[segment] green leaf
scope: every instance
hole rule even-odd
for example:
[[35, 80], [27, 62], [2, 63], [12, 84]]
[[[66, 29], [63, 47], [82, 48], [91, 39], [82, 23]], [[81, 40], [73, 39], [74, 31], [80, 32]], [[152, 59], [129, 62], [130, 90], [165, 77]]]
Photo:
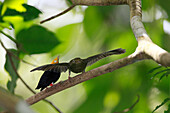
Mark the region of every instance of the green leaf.
[[165, 113], [170, 113], [170, 103], [168, 106], [168, 110], [166, 111], [163, 112]]
[[170, 101], [170, 98], [166, 98], [160, 105], [156, 106], [156, 108], [151, 112], [153, 113], [154, 112], [159, 108], [169, 101]]
[[10, 30], [11, 30], [10, 26], [13, 27], [12, 24], [6, 22], [2, 23], [0, 21], [0, 31], [1, 31], [5, 28], [9, 29]]
[[166, 70], [162, 70], [154, 74], [151, 78], [152, 79], [157, 75], [164, 72], [170, 70], [168, 69], [164, 69]]
[[159, 81], [164, 77], [169, 75], [170, 73], [168, 70], [167, 72], [162, 75], [159, 80]]
[[[0, 17], [0, 21], [3, 22], [3, 17], [8, 16], [22, 16], [24, 19], [24, 21], [29, 21], [34, 19], [38, 17], [40, 16], [38, 15], [42, 12], [41, 11], [34, 7], [26, 4], [23, 4], [23, 7], [27, 9], [26, 10], [25, 12], [20, 12], [14, 9], [8, 8], [7, 9], [4, 14], [4, 15]], [[2, 9], [3, 5], [1, 5], [0, 8], [0, 13], [2, 13]]]
[[23, 52], [29, 54], [36, 54], [45, 53], [50, 51], [59, 44], [59, 42], [57, 38], [53, 32], [49, 31], [43, 27], [41, 26], [35, 25], [29, 28], [30, 29], [25, 29], [21, 31], [17, 34], [16, 39], [19, 43], [20, 44], [19, 49]]
[[156, 67], [150, 70], [148, 73], [151, 73], [158, 69], [162, 67], [163, 66], [160, 66]]
[[4, 15], [2, 16], [14, 16], [22, 14], [21, 13], [14, 9], [7, 8], [7, 9]]
[[27, 11], [20, 14], [24, 17], [24, 21], [27, 21], [32, 20], [40, 16], [38, 15], [43, 12], [41, 12], [41, 11], [34, 7], [26, 4], [23, 4], [23, 5], [26, 9]]
[[[5, 67], [6, 70], [9, 74], [11, 78], [12, 79], [8, 81], [7, 86], [8, 90], [12, 93], [14, 93], [14, 90], [16, 86], [16, 82], [18, 78], [18, 77], [15, 72], [11, 62], [12, 59], [13, 63], [14, 67], [15, 65], [16, 71], [18, 69], [19, 65], [19, 60], [15, 58], [13, 55], [15, 55], [18, 56], [18, 54], [16, 50], [12, 49], [8, 51], [10, 51], [10, 53], [6, 54], [6, 58]], [[10, 59], [11, 56], [11, 61]], [[13, 54], [12, 56], [11, 54], [12, 54]]]
[[2, 6], [3, 6], [1, 2], [0, 7], [0, 22], [3, 22], [2, 17]]
[[8, 22], [4, 22], [3, 20], [2, 11], [2, 6], [3, 6], [0, 2], [0, 30], [3, 30], [4, 28], [11, 29], [10, 26], [14, 27], [13, 26], [12, 24]]

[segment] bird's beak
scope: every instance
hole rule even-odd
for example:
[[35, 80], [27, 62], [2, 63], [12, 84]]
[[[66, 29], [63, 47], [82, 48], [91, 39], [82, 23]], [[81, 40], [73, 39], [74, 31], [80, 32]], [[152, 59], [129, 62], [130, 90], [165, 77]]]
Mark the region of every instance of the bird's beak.
[[57, 63], [58, 65], [59, 61], [59, 56], [58, 56], [50, 63], [52, 64], [56, 64]]

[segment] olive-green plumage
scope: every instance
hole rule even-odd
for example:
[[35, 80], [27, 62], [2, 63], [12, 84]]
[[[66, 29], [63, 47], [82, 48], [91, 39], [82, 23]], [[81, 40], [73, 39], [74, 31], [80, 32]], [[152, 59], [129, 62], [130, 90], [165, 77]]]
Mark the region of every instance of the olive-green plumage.
[[49, 71], [56, 72], [66, 72], [69, 68], [69, 76], [71, 71], [75, 73], [77, 73], [84, 72], [86, 67], [91, 65], [99, 60], [109, 56], [112, 55], [116, 54], [120, 54], [125, 53], [125, 50], [120, 48], [118, 49], [117, 49], [109, 51], [99, 54], [89, 57], [85, 59], [77, 58], [72, 59], [69, 63], [65, 63], [51, 64], [44, 65], [36, 68], [32, 70], [31, 71], [31, 72], [37, 70]]
[[85, 69], [87, 65], [87, 61], [86, 63], [83, 59], [79, 58], [76, 58], [72, 60], [69, 62], [69, 70], [70, 70], [75, 73], [83, 72]]

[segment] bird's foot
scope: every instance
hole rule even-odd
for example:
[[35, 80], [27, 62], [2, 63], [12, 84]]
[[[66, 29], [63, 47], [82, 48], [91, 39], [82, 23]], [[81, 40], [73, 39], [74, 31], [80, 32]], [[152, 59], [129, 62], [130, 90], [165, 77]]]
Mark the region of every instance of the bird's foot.
[[69, 82], [71, 82], [71, 78], [73, 78], [69, 76], [68, 78]]

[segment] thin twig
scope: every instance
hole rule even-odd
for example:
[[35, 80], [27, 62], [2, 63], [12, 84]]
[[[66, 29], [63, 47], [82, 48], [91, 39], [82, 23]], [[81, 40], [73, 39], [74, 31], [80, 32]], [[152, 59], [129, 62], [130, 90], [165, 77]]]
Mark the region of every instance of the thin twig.
[[4, 35], [17, 44], [17, 41], [12, 37], [4, 32], [0, 30], [0, 34], [1, 33]]
[[64, 113], [59, 109], [50, 101], [46, 99], [43, 100], [46, 101], [48, 103], [55, 109], [60, 113]]
[[124, 111], [117, 112], [113, 112], [116, 113], [125, 113], [129, 111], [134, 108], [137, 103], [139, 102], [140, 97], [141, 96], [137, 95], [137, 100], [136, 101], [132, 106], [128, 108], [123, 110]]
[[[9, 57], [9, 59], [11, 63], [12, 67], [14, 70], [19, 79], [20, 79], [27, 88], [28, 89], [34, 94], [35, 94], [37, 93], [28, 86], [28, 85], [22, 78], [17, 71], [17, 70], [12, 59], [12, 55], [11, 57], [12, 53], [7, 49], [6, 48], [2, 42], [0, 40], [0, 42], [2, 46], [6, 51]], [[60, 113], [62, 113], [61, 110], [60, 110], [50, 101], [46, 99], [43, 99], [43, 100], [51, 105], [51, 107], [52, 107], [58, 111]]]
[[6, 50], [4, 51], [8, 51], [6, 47], [4, 45], [0, 39], [0, 42], [1, 46]]
[[21, 77], [18, 73], [16, 68], [12, 59], [11, 53], [7, 51], [7, 53], [9, 57], [10, 63], [11, 61], [12, 68], [13, 68], [15, 72], [18, 77], [23, 83], [32, 93], [36, 94], [26, 83]]
[[75, 7], [77, 5], [73, 5], [71, 6], [62, 12], [58, 14], [44, 20], [39, 23], [42, 24], [43, 23], [51, 20], [62, 15], [66, 13]]
[[2, 42], [1, 40], [0, 42], [2, 46], [6, 51], [9, 57], [9, 59], [11, 63], [12, 67], [13, 68], [15, 72], [18, 77], [29, 90], [35, 94], [37, 93], [34, 93], [34, 92], [25, 82], [20, 76], [18, 73], [16, 68], [14, 64], [11, 56], [11, 52], [7, 51], [9, 50], [7, 49], [6, 48]]
[[24, 63], [32, 66], [35, 67], [36, 65], [28, 62], [22, 59], [21, 59], [10, 51], [8, 51], [9, 53], [17, 59], [23, 62]]

